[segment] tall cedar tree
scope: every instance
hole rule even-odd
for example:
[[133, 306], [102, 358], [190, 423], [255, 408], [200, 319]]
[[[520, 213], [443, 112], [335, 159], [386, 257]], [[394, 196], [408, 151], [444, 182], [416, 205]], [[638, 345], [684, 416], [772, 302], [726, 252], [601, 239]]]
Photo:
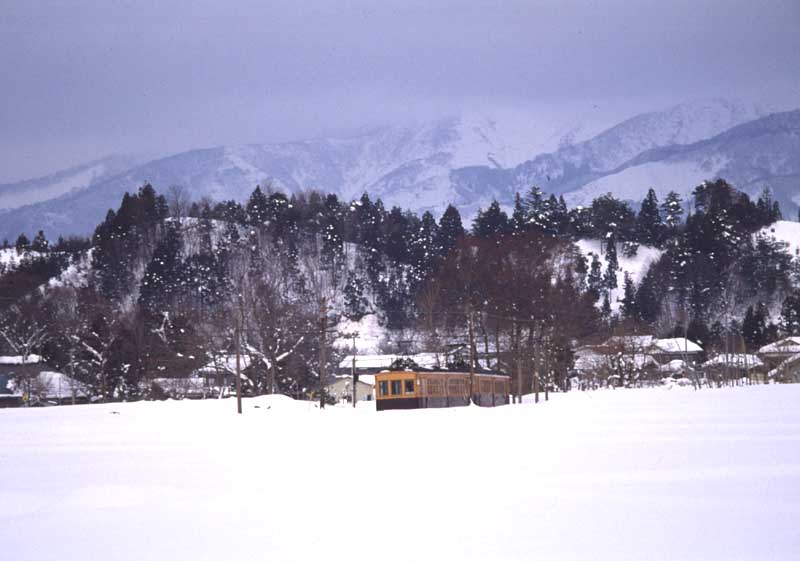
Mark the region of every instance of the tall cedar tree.
[[643, 201], [639, 212], [637, 221], [638, 239], [643, 244], [653, 246], [659, 246], [663, 238], [663, 225], [660, 214], [658, 200], [655, 191], [651, 187]]

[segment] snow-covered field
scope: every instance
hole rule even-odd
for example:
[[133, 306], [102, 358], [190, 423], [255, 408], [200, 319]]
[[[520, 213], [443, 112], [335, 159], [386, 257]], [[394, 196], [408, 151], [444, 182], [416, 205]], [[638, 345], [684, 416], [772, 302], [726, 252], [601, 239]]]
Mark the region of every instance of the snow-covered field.
[[102, 560], [481, 559], [723, 560], [800, 558], [800, 386], [759, 386], [694, 392], [687, 388], [580, 392], [552, 396], [550, 402], [488, 409], [471, 408], [377, 413], [371, 407], [316, 409], [312, 404], [280, 398], [246, 399], [244, 416], [235, 415], [235, 401], [114, 404], [29, 410], [0, 410], [0, 558], [12, 560]]

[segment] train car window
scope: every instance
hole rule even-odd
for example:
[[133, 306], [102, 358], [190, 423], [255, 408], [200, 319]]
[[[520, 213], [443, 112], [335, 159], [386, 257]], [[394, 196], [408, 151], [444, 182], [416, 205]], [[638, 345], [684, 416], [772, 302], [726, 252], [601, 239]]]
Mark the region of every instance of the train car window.
[[385, 396], [388, 395], [388, 382], [382, 380], [379, 384], [380, 394], [381, 396]]
[[405, 393], [408, 394], [413, 394], [415, 390], [414, 389], [414, 380], [406, 380], [405, 383]]
[[402, 393], [402, 381], [398, 380], [395, 380], [391, 381], [391, 394], [394, 395], [401, 395]]

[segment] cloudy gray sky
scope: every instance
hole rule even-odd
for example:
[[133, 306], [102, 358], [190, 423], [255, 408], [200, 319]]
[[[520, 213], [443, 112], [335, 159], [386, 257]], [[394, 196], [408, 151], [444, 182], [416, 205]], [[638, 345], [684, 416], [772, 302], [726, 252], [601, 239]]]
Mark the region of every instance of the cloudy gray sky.
[[275, 141], [349, 132], [374, 125], [426, 119], [474, 108], [576, 113], [588, 110], [633, 113], [699, 97], [722, 95], [800, 107], [800, 1], [594, 1], [381, 1], [313, 0], [232, 2], [172, 1], [0, 1], [0, 182], [19, 180], [116, 152], [162, 155], [192, 148], [223, 144]]

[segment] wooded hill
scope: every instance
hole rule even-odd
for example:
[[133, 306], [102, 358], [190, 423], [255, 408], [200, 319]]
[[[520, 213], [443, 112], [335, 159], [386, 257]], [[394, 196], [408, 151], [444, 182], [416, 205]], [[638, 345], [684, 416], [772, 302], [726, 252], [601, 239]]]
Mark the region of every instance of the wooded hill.
[[[161, 397], [154, 378], [186, 376], [239, 345], [248, 356], [246, 390], [252, 393], [281, 392], [301, 398], [318, 388], [322, 361], [331, 373], [342, 348], [334, 345], [345, 323], [351, 327], [366, 316], [377, 317], [390, 345], [403, 339], [406, 350], [440, 351], [465, 339], [471, 321], [482, 349], [494, 349], [493, 367], [524, 378], [521, 386], [529, 392], [533, 370], [552, 387], [565, 387], [576, 346], [621, 333], [688, 336], [709, 351], [734, 348], [752, 350], [784, 334], [800, 333], [800, 258], [761, 230], [781, 218], [780, 208], [766, 189], [755, 202], [721, 180], [697, 186], [690, 202], [671, 192], [662, 203], [650, 189], [637, 212], [609, 194], [595, 199], [590, 207], [567, 208], [565, 201], [534, 188], [516, 200], [510, 216], [496, 202], [480, 212], [468, 231], [457, 209], [450, 205], [438, 221], [428, 212], [420, 216], [396, 207], [389, 209], [365, 195], [351, 202], [314, 192], [291, 196], [257, 187], [246, 202], [191, 201], [179, 188], [160, 196], [149, 184], [124, 197], [118, 210], [109, 212], [90, 239], [69, 238], [50, 244], [43, 233], [4, 244], [0, 273], [0, 354], [42, 354], [51, 366], [71, 374], [107, 400]], [[619, 259], [634, 256], [645, 247], [655, 248], [658, 258], [636, 278], [619, 274]], [[577, 240], [600, 239], [601, 253], [583, 254]]]

